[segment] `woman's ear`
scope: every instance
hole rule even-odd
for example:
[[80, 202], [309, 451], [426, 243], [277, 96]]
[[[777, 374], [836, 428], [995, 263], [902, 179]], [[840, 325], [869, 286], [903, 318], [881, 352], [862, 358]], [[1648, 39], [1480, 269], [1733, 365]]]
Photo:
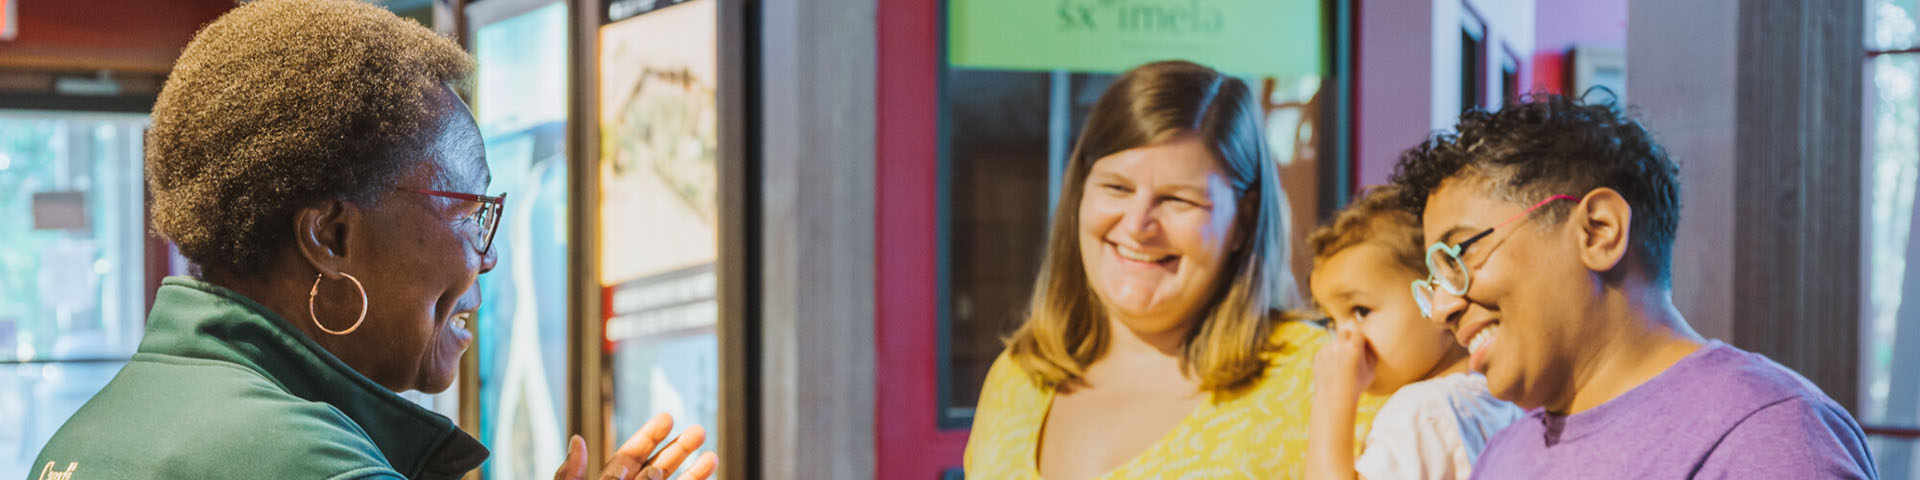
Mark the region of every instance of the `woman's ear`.
[[356, 206], [339, 198], [333, 198], [297, 210], [294, 219], [294, 248], [316, 271], [331, 278], [336, 278], [352, 252], [347, 240], [349, 230], [360, 212]]
[[1232, 234], [1229, 245], [1229, 252], [1238, 252], [1245, 248], [1258, 228], [1259, 204], [1253, 195], [1244, 195], [1236, 203], [1235, 219]]
[[1625, 256], [1630, 244], [1631, 206], [1618, 192], [1609, 188], [1600, 188], [1588, 193], [1569, 216], [1568, 221], [1576, 223], [1579, 240], [1579, 258], [1589, 270], [1597, 272], [1613, 271]]

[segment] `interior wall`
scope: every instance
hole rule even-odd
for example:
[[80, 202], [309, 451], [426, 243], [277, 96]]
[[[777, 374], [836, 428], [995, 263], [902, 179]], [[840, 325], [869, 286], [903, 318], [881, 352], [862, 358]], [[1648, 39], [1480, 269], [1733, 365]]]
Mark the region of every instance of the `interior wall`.
[[1435, 131], [1453, 127], [1460, 113], [1461, 35], [1463, 20], [1471, 16], [1484, 21], [1487, 50], [1481, 66], [1486, 88], [1480, 93], [1496, 107], [1500, 104], [1500, 59], [1510, 53], [1515, 58], [1521, 85], [1530, 85], [1533, 77], [1530, 54], [1535, 48], [1535, 0], [1359, 1], [1357, 65], [1359, 82], [1356, 94], [1356, 148], [1354, 160], [1358, 186], [1385, 184], [1401, 151], [1414, 146]]
[[1673, 294], [1676, 305], [1700, 335], [1732, 341], [1734, 264], [1732, 248], [1734, 239], [1735, 109], [1736, 55], [1738, 4], [1732, 0], [1673, 2], [1662, 0], [1633, 0], [1627, 45], [1629, 105], [1680, 166], [1682, 212], [1673, 255]]
[[760, 3], [760, 88], [761, 230], [760, 379], [762, 391], [759, 472], [774, 479], [873, 478], [879, 451], [875, 442], [876, 346], [876, 224], [879, 159], [876, 148], [877, 104], [887, 97], [875, 95], [878, 77], [876, 2], [872, 0], [767, 0]]
[[1355, 123], [1353, 165], [1358, 187], [1386, 183], [1391, 168], [1401, 151], [1418, 143], [1431, 129], [1431, 94], [1434, 88], [1433, 76], [1419, 71], [1430, 68], [1434, 51], [1428, 45], [1436, 1], [1359, 1], [1357, 5], [1357, 21], [1355, 65], [1358, 82], [1354, 98]]

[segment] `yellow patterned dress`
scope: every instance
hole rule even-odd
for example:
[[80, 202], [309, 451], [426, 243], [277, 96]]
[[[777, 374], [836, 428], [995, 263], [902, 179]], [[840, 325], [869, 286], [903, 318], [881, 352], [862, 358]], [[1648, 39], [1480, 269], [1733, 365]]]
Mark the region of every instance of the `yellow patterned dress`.
[[[1140, 479], [1292, 479], [1301, 477], [1305, 465], [1312, 380], [1312, 359], [1327, 335], [1320, 327], [1292, 320], [1275, 328], [1274, 339], [1286, 347], [1272, 355], [1266, 374], [1249, 390], [1226, 400], [1211, 397], [1160, 440], [1139, 455], [1100, 476], [1099, 480]], [[966, 476], [970, 479], [1041, 479], [1036, 465], [1038, 441], [1054, 392], [1038, 385], [1003, 353], [994, 363], [985, 382], [965, 454]], [[1362, 438], [1384, 398], [1368, 396], [1361, 399], [1355, 438]]]

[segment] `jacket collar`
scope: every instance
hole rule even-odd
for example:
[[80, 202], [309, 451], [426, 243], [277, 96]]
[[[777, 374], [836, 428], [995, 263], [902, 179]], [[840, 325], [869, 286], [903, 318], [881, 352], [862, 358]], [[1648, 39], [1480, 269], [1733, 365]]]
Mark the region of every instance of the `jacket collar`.
[[477, 440], [457, 428], [451, 420], [402, 397], [358, 373], [267, 308], [231, 290], [191, 277], [177, 276], [164, 279], [156, 295], [139, 352], [224, 361], [256, 371], [297, 397], [333, 406], [358, 425], [377, 446], [394, 469], [409, 478], [456, 478], [479, 466], [490, 454]]

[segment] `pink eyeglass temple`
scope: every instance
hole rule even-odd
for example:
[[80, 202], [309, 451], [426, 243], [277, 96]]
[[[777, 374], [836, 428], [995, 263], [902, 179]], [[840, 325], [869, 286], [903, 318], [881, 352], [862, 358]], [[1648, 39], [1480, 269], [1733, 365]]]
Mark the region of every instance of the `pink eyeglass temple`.
[[1492, 228], [1497, 229], [1521, 219], [1525, 218], [1534, 211], [1554, 201], [1563, 199], [1568, 200], [1579, 201], [1577, 197], [1562, 194], [1549, 197], [1537, 203], [1531, 207], [1510, 217]]

